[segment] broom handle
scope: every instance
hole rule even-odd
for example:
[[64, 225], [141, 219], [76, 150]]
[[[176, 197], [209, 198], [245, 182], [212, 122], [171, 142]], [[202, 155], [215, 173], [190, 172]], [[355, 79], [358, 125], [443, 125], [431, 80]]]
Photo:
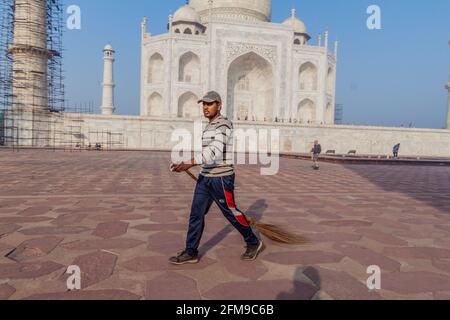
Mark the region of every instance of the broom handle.
[[188, 169], [186, 172], [191, 178], [197, 182], [198, 180]]

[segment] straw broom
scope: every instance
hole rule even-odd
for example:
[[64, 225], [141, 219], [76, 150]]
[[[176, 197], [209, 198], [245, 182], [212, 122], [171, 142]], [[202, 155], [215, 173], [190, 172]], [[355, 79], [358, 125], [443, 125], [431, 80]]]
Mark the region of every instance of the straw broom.
[[[303, 245], [309, 243], [309, 241], [303, 237], [292, 233], [278, 226], [270, 224], [266, 224], [258, 222], [254, 219], [250, 217], [244, 215], [248, 222], [263, 235], [271, 240], [279, 243], [295, 245]], [[185, 172], [194, 180], [199, 181], [189, 170]]]

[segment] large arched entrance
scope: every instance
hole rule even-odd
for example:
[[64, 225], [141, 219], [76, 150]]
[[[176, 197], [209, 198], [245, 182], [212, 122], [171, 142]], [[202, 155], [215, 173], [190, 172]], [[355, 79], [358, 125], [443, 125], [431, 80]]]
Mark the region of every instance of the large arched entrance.
[[311, 124], [315, 123], [316, 119], [316, 109], [315, 104], [312, 100], [308, 99], [306, 99], [301, 102], [300, 102], [298, 106], [298, 110], [297, 114], [298, 122], [302, 124]]
[[327, 105], [325, 113], [325, 123], [328, 124], [334, 124], [334, 108], [333, 108], [331, 103], [329, 102]]
[[179, 65], [179, 82], [191, 83], [196, 84], [200, 83], [200, 60], [198, 56], [191, 52], [187, 52], [180, 58]]
[[300, 91], [316, 91], [318, 86], [318, 74], [317, 67], [311, 63], [309, 62], [303, 64], [300, 68], [299, 73], [299, 87]]
[[273, 121], [274, 97], [275, 93], [274, 86], [274, 76], [271, 64], [256, 53], [251, 52], [239, 57], [231, 63], [228, 72], [228, 84], [227, 95], [228, 99], [227, 112], [228, 118], [237, 120], [260, 121]]
[[198, 97], [194, 94], [191, 92], [187, 92], [180, 96], [178, 104], [178, 116], [179, 118], [190, 119], [201, 119], [202, 115], [202, 108], [198, 103]]
[[147, 78], [147, 83], [151, 84], [158, 83], [162, 83], [164, 80], [164, 60], [162, 56], [158, 53], [154, 53], [151, 57], [149, 62]]
[[156, 117], [162, 116], [163, 114], [163, 99], [162, 97], [159, 93], [155, 92], [148, 98], [147, 109], [147, 116]]

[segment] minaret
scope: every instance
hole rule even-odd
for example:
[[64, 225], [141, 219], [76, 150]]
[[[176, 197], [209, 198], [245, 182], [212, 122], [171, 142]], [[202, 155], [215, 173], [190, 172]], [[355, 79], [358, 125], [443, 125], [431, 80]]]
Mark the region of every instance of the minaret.
[[143, 17], [141, 24], [141, 33], [142, 43], [145, 38], [147, 34], [147, 26], [148, 22], [147, 17]]
[[18, 129], [14, 134], [19, 145], [41, 147], [48, 145], [48, 124], [50, 116], [48, 100], [48, 61], [54, 55], [47, 47], [47, 0], [15, 0], [14, 27], [14, 40], [9, 49], [13, 62], [12, 86], [13, 102], [12, 116]]
[[334, 43], [334, 56], [336, 61], [337, 61], [338, 53], [339, 42], [336, 40]]
[[448, 92], [448, 107], [447, 122], [447, 126], [446, 128], [450, 130], [450, 78], [449, 76], [449, 80], [446, 86], [446, 88]]
[[104, 63], [103, 86], [103, 90], [101, 112], [104, 115], [111, 115], [115, 112], [114, 101], [114, 91], [115, 85], [114, 83], [113, 72], [114, 54], [115, 52], [110, 44], [105, 46], [104, 51]]
[[46, 0], [15, 0], [14, 35], [14, 41], [9, 50], [13, 58], [13, 84], [14, 108], [29, 111], [38, 109], [43, 110], [48, 110], [48, 82], [47, 77], [48, 71], [48, 59], [52, 57], [51, 53], [47, 48], [47, 33]]

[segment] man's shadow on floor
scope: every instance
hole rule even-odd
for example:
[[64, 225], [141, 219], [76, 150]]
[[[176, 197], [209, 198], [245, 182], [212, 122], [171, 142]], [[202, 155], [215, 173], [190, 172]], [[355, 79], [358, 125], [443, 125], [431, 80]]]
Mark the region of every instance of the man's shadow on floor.
[[[293, 281], [293, 288], [288, 292], [282, 292], [277, 295], [276, 300], [290, 301], [311, 300], [321, 289], [321, 279], [318, 270], [311, 266], [306, 267], [299, 267], [296, 269]], [[303, 282], [301, 279], [305, 277], [305, 276], [311, 280], [314, 285], [312, 286], [311, 284]]]
[[[205, 243], [200, 247], [199, 251], [202, 255], [206, 255], [206, 253], [216, 246], [228, 235], [236, 229], [232, 225], [228, 224], [227, 226], [220, 231], [212, 238]], [[253, 217], [256, 221], [260, 221], [264, 213], [268, 207], [266, 200], [260, 199], [250, 206], [248, 210], [244, 213], [249, 217]]]

